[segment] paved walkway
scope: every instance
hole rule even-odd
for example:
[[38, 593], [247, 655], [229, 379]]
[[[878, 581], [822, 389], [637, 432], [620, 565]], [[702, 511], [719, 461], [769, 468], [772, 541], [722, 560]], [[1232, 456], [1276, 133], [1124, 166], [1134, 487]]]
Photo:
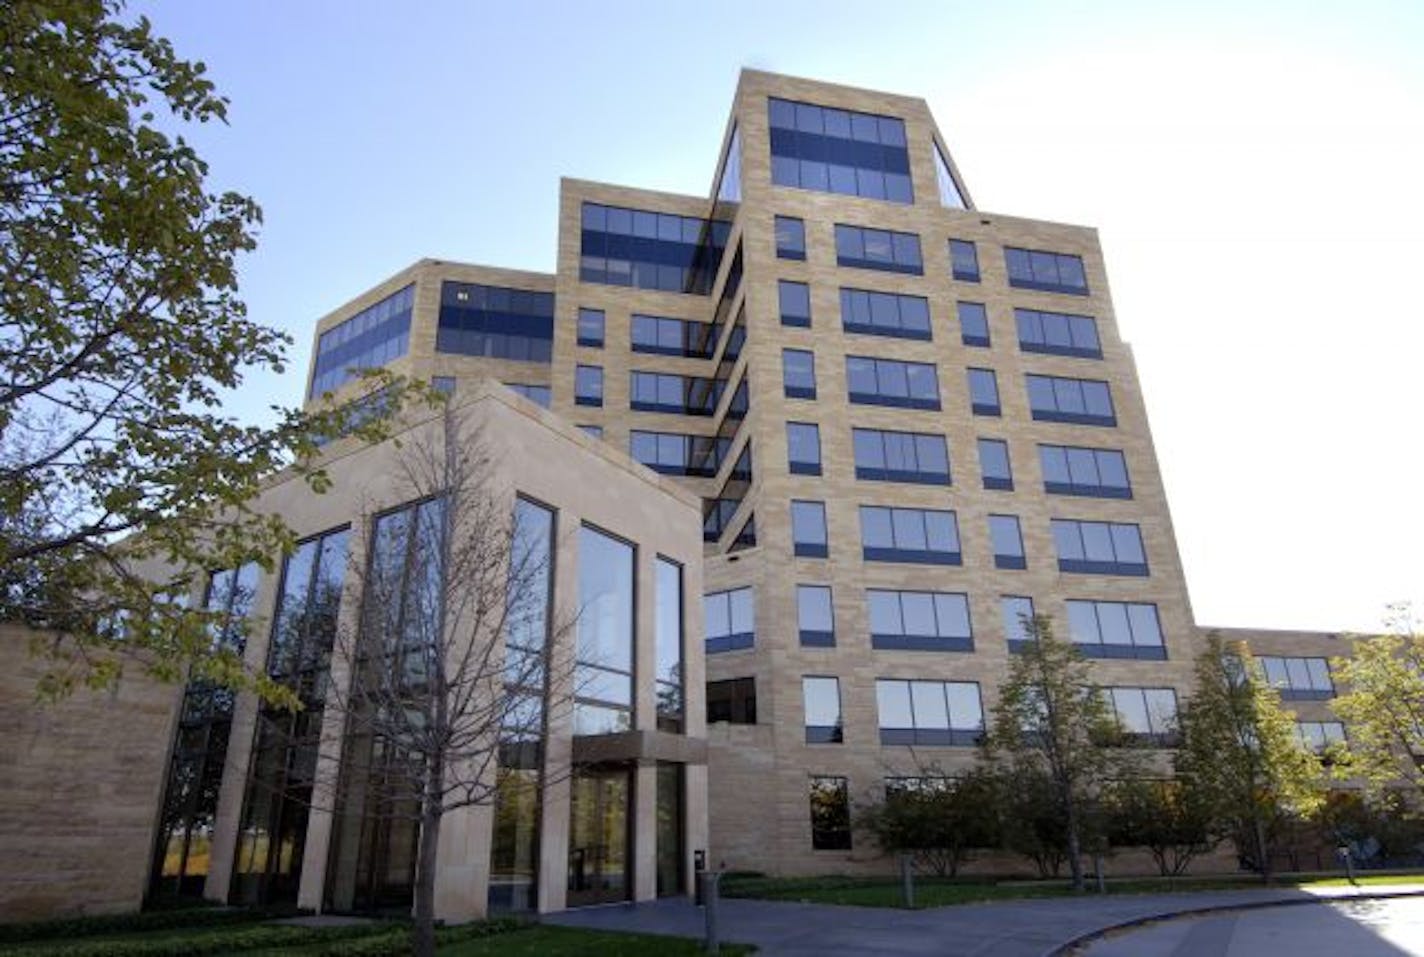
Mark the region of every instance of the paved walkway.
[[[802, 903], [731, 899], [721, 900], [722, 940], [757, 944], [763, 957], [842, 957], [846, 955], [914, 955], [944, 957], [1042, 957], [1082, 935], [1107, 927], [1189, 909], [1313, 901], [1318, 898], [1352, 898], [1357, 892], [1349, 887], [1307, 891], [1291, 888], [1146, 895], [1132, 895], [996, 902], [912, 911]], [[644, 903], [579, 909], [545, 917], [548, 922], [573, 926], [694, 937], [703, 936], [703, 912], [684, 897]], [[1424, 884], [1360, 889], [1365, 893], [1424, 894]]]
[[1400, 957], [1424, 954], [1424, 898], [1405, 898], [1344, 901], [1323, 906], [1267, 908], [1168, 921], [1145, 928], [1112, 934], [1082, 950], [1083, 957], [1254, 957], [1258, 955], [1287, 954], [1291, 957]]

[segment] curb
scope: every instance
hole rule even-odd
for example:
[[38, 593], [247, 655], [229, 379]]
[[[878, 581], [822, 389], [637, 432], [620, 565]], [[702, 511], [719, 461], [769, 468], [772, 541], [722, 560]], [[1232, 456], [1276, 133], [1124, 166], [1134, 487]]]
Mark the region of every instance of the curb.
[[1359, 900], [1375, 900], [1414, 897], [1424, 897], [1424, 890], [1403, 891], [1369, 891], [1353, 894], [1324, 895], [1301, 898], [1295, 897], [1256, 901], [1247, 901], [1165, 911], [1149, 914], [1086, 931], [1045, 951], [1042, 957], [1070, 957], [1076, 949], [1118, 931], [1132, 929], [1176, 919], [1214, 914], [1279, 907], [1338, 903]]

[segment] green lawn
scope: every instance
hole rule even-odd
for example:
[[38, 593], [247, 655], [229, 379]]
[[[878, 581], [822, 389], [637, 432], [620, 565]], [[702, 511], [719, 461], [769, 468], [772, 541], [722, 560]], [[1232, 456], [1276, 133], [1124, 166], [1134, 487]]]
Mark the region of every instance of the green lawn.
[[[845, 877], [796, 878], [728, 877], [721, 884], [723, 896], [881, 907], [903, 907], [902, 892], [898, 878], [857, 878]], [[1063, 897], [1073, 895], [1071, 885], [1066, 881], [987, 881], [982, 879], [917, 877], [915, 884], [915, 907], [936, 907], [1001, 900]], [[1259, 879], [1248, 875], [1199, 878], [1178, 878], [1110, 879], [1106, 884], [1109, 894], [1140, 894], [1251, 888], [1262, 886]], [[1277, 883], [1311, 887], [1347, 884], [1344, 878], [1324, 878], [1287, 875], [1279, 878]], [[1424, 883], [1424, 874], [1382, 875], [1360, 878], [1362, 884]], [[1095, 885], [1089, 880], [1089, 893], [1095, 893]]]
[[[685, 938], [604, 932], [553, 926], [537, 926], [507, 934], [441, 947], [440, 954], [450, 957], [665, 957], [692, 957], [703, 953], [699, 941]], [[743, 955], [752, 953], [754, 948], [738, 945], [723, 945], [721, 952], [728, 955]]]
[[[338, 954], [356, 957], [388, 957], [408, 953], [408, 925], [385, 923], [322, 929], [270, 924], [262, 918], [226, 921], [218, 925], [207, 924], [197, 911], [190, 926], [148, 926], [142, 917], [125, 930], [114, 926], [114, 920], [73, 921], [62, 936], [36, 927], [34, 939], [24, 939], [25, 927], [7, 927], [0, 939], [0, 957], [188, 957], [192, 955], [241, 955], [245, 957], [333, 957]], [[511, 957], [518, 955], [600, 957], [639, 957], [700, 955], [700, 943], [693, 939], [626, 934], [501, 921], [440, 929], [439, 953], [453, 957]], [[751, 954], [754, 949], [735, 945], [722, 948], [727, 955]]]

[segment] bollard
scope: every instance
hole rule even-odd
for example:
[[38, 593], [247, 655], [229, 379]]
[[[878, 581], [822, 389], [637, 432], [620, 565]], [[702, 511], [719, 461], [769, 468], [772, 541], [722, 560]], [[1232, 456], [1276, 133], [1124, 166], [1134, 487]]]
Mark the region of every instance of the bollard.
[[1098, 894], [1107, 894], [1104, 869], [1104, 857], [1100, 854], [1094, 854], [1094, 865], [1096, 873], [1096, 879]]
[[702, 876], [706, 871], [706, 851], [698, 848], [694, 853], [694, 904], [700, 907], [704, 904]]
[[1352, 886], [1359, 887], [1355, 874], [1353, 858], [1349, 845], [1341, 845], [1337, 850], [1338, 855], [1344, 864], [1348, 881]]
[[700, 875], [699, 887], [704, 906], [704, 950], [709, 954], [720, 954], [720, 936], [718, 924], [718, 912], [720, 872], [710, 871], [702, 871]]
[[909, 854], [900, 854], [902, 893], [904, 908], [913, 909], [914, 903], [913, 857]]

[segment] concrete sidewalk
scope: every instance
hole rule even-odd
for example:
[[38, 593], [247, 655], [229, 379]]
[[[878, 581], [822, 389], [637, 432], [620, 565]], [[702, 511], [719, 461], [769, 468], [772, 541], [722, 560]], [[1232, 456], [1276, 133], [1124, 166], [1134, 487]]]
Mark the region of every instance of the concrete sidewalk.
[[[1203, 909], [1301, 903], [1368, 896], [1404, 896], [1424, 894], [1424, 885], [1325, 888], [1309, 891], [1293, 888], [1275, 888], [1148, 895], [1097, 896], [998, 902], [916, 910], [735, 899], [721, 900], [722, 940], [756, 944], [766, 957], [829, 957], [870, 954], [957, 957], [992, 954], [996, 957], [1043, 957], [1086, 934], [1124, 924]], [[684, 897], [630, 905], [613, 905], [567, 911], [544, 918], [550, 924], [693, 937], [703, 936], [703, 912]]]

